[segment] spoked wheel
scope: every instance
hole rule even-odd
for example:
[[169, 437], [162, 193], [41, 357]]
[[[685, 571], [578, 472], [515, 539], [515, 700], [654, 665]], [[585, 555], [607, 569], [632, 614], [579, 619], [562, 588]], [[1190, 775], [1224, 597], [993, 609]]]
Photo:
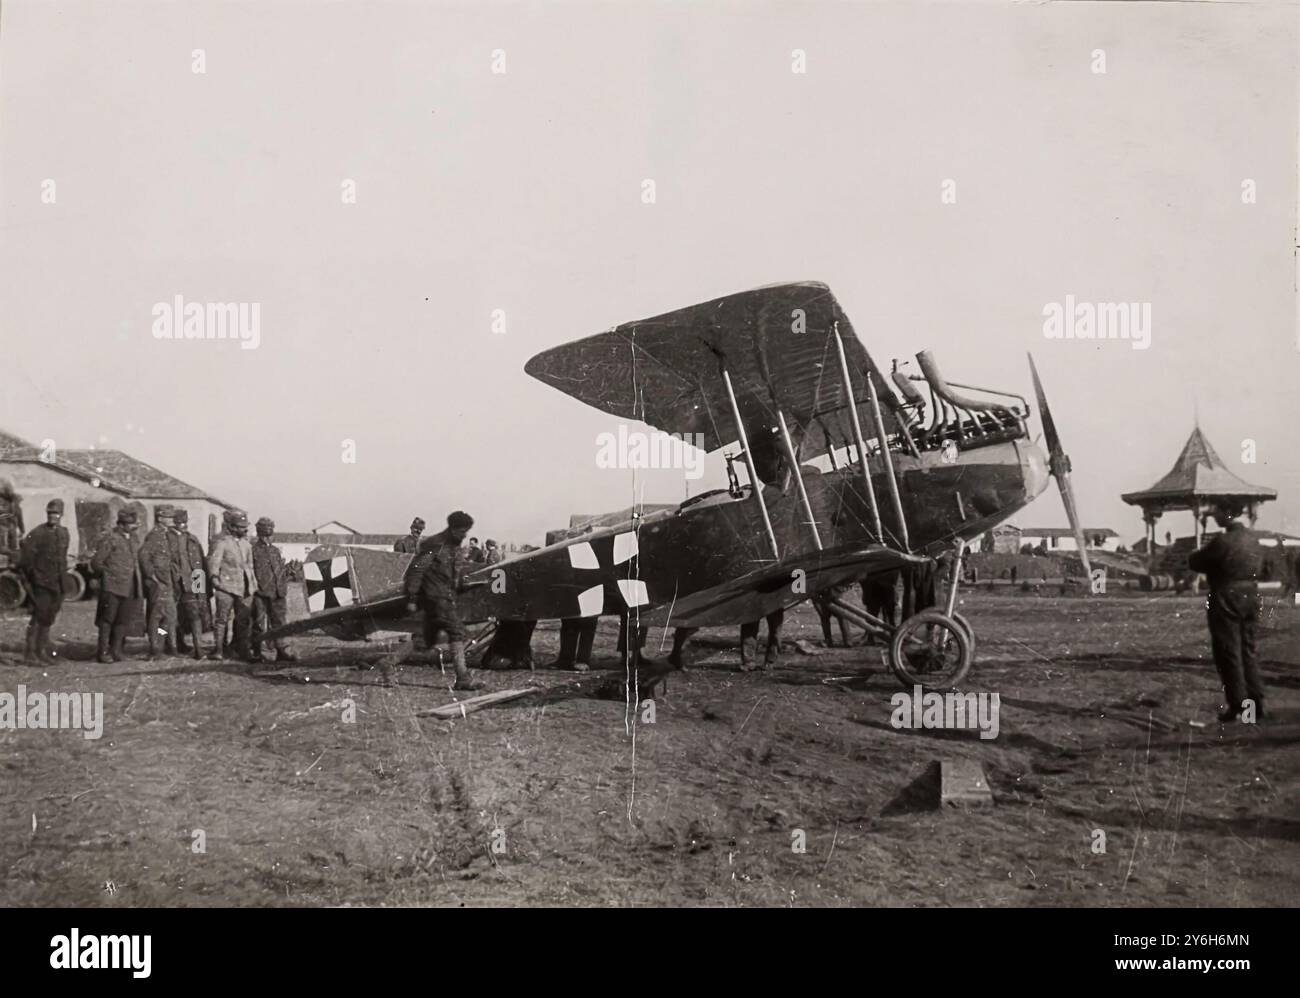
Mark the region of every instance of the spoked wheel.
[[920, 686], [926, 689], [943, 690], [953, 689], [965, 676], [972, 665], [973, 653], [967, 625], [946, 615], [938, 609], [927, 609], [909, 618], [901, 624], [895, 633], [890, 648], [890, 664], [895, 674], [906, 687]]

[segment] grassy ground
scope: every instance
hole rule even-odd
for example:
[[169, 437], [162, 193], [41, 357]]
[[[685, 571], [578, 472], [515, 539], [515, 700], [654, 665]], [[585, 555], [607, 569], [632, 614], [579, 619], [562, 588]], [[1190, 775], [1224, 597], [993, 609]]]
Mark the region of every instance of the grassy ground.
[[[812, 641], [816, 656], [788, 649], [781, 664], [767, 673], [740, 674], [732, 632], [704, 632], [686, 673], [672, 676], [651, 724], [635, 723], [623, 703], [589, 696], [606, 676], [552, 672], [483, 674], [493, 690], [539, 684], [539, 694], [450, 722], [415, 716], [454, 699], [436, 663], [404, 666], [391, 689], [363, 666], [383, 649], [316, 639], [299, 642], [302, 663], [266, 676], [182, 659], [94, 664], [90, 603], [69, 606], [60, 619], [63, 662], [41, 670], [18, 663], [24, 619], [13, 614], [0, 620], [0, 689], [102, 691], [107, 719], [98, 742], [71, 731], [0, 731], [0, 903], [81, 905], [572, 904], [844, 905], [1295, 905], [1300, 899], [1300, 609], [1273, 604], [1262, 629], [1261, 654], [1275, 719], [1259, 727], [1220, 727], [1213, 716], [1221, 695], [1209, 660], [1202, 602], [1194, 598], [1091, 599], [977, 594], [961, 606], [980, 638], [971, 687], [1001, 695], [1000, 734], [989, 742], [972, 732], [895, 730], [889, 723], [896, 684], [874, 648], [823, 649], [817, 620], [805, 606], [787, 618], [787, 638]], [[989, 775], [997, 805], [976, 811], [933, 806], [933, 767], [939, 758], [975, 759]], [[554, 655], [557, 633], [544, 628], [533, 642], [540, 662]], [[604, 621], [596, 649], [613, 666], [613, 623]], [[1094, 830], [1105, 832], [1105, 853], [1093, 853]]]

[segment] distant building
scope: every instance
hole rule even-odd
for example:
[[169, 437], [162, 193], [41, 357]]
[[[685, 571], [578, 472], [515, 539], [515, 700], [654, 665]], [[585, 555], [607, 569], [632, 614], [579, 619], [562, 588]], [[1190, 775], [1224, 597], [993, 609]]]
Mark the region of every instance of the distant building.
[[404, 535], [390, 534], [363, 534], [338, 521], [329, 521], [308, 532], [276, 532], [273, 541], [286, 561], [305, 561], [307, 553], [319, 546], [327, 544], [391, 552], [396, 542]]
[[[977, 550], [1004, 553], [1018, 553], [1026, 543], [1034, 547], [1044, 546], [1048, 551], [1071, 552], [1078, 550], [1072, 529], [1066, 527], [1040, 528], [1032, 527], [1021, 528], [1013, 524], [1001, 524], [977, 539], [972, 546]], [[1086, 546], [1090, 550], [1116, 551], [1120, 545], [1120, 536], [1112, 528], [1083, 528]]]

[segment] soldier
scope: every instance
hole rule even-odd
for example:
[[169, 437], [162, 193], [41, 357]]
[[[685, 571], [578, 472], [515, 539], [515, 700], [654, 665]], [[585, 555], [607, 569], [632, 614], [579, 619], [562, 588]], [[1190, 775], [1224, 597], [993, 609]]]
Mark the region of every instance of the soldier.
[[47, 647], [48, 637], [63, 603], [62, 578], [66, 569], [66, 558], [69, 545], [69, 531], [60, 524], [64, 509], [63, 500], [55, 498], [46, 505], [47, 522], [34, 528], [22, 542], [18, 565], [30, 592], [33, 609], [26, 635], [25, 660], [32, 664], [55, 660], [54, 652]]
[[97, 661], [101, 663], [117, 662], [125, 657], [124, 644], [128, 629], [134, 625], [139, 616], [144, 590], [139, 560], [139, 546], [134, 533], [139, 520], [137, 514], [128, 507], [118, 512], [115, 529], [101, 543], [92, 560], [92, 570], [100, 576], [100, 591], [96, 617], [98, 630]]
[[208, 556], [208, 575], [215, 591], [216, 609], [214, 624], [215, 647], [211, 659], [221, 661], [225, 656], [226, 625], [233, 612], [234, 620], [233, 646], [236, 655], [246, 661], [251, 661], [250, 632], [253, 598], [257, 592], [257, 582], [253, 567], [251, 545], [247, 538], [248, 517], [241, 511], [227, 511], [223, 516], [223, 532], [215, 538]]
[[155, 526], [145, 538], [139, 552], [139, 557], [147, 602], [146, 626], [149, 645], [148, 662], [158, 658], [160, 646], [166, 654], [176, 654], [177, 609], [176, 590], [180, 580], [180, 541], [174, 529], [174, 511], [172, 505], [160, 504], [155, 509]]
[[[275, 529], [274, 521], [267, 517], [261, 517], [256, 524], [257, 539], [252, 546], [252, 561], [257, 583], [253, 606], [253, 644], [252, 661], [262, 662], [262, 635], [269, 630], [283, 626], [286, 622], [287, 581], [285, 567], [281, 553], [272, 541]], [[275, 640], [277, 661], [297, 661], [297, 657], [284, 637]]]
[[447, 529], [421, 541], [419, 554], [409, 568], [405, 582], [409, 613], [424, 609], [424, 638], [427, 648], [435, 647], [440, 630], [446, 632], [455, 664], [456, 681], [454, 690], [471, 691], [483, 688], [483, 684], [472, 680], [465, 658], [464, 640], [465, 634], [456, 601], [460, 589], [463, 566], [462, 543], [474, 520], [464, 511], [455, 511], [447, 517]]
[[[188, 531], [188, 512], [179, 507], [174, 514], [174, 527], [178, 542], [178, 577], [177, 596], [179, 612], [179, 628], [177, 636], [177, 650], [182, 654], [190, 653], [196, 661], [202, 658], [201, 642], [202, 632], [211, 625], [211, 611], [209, 603], [209, 584], [203, 550], [198, 538]], [[193, 648], [185, 648], [184, 638], [187, 632], [190, 636]]]
[[422, 518], [417, 517], [412, 520], [409, 535], [398, 540], [394, 545], [394, 552], [416, 554], [419, 549], [420, 539], [426, 525]]
[[471, 563], [479, 564], [484, 561], [484, 554], [483, 550], [480, 546], [478, 538], [470, 538], [469, 548], [465, 556], [466, 560]]
[[1188, 558], [1189, 569], [1208, 576], [1210, 591], [1207, 603], [1208, 624], [1215, 663], [1225, 691], [1226, 707], [1219, 714], [1219, 720], [1225, 723], [1239, 718], [1249, 701], [1253, 701], [1255, 720], [1263, 720], [1265, 692], [1256, 661], [1256, 628], [1261, 608], [1257, 582], [1260, 576], [1262, 558], [1257, 536], [1237, 519], [1240, 511], [1221, 508], [1214, 510], [1214, 519], [1224, 530]]
[[484, 560], [486, 565], [493, 565], [498, 563], [504, 558], [494, 538], [486, 541]]

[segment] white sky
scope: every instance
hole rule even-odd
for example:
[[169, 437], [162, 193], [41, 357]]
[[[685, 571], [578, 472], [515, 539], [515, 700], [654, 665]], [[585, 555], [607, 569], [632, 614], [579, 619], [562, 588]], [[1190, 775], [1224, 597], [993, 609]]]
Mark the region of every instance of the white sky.
[[[428, 3], [5, 3], [0, 23], [0, 427], [32, 440], [121, 449], [294, 530], [336, 518], [369, 532], [401, 532], [417, 512], [435, 525], [454, 507], [473, 512], [478, 536], [539, 543], [544, 529], [633, 501], [632, 473], [597, 469], [595, 437], [617, 423], [522, 374], [533, 353], [616, 324], [773, 281], [815, 279], [830, 283], [878, 364], [931, 347], [950, 379], [1031, 393], [1024, 351], [1034, 350], [1073, 465], [1084, 521], [1141, 537], [1141, 516], [1117, 498], [1162, 476], [1191, 430], [1194, 404], [1208, 438], [1242, 478], [1280, 490], [1260, 524], [1300, 532], [1299, 355], [1296, 319], [1297, 6], [1289, 4]], [[1152, 347], [1043, 339], [1042, 308], [1069, 293], [1084, 301], [1151, 301]], [[154, 340], [151, 307], [180, 293], [188, 300], [261, 302], [261, 346]], [[645, 501], [681, 499], [680, 471], [639, 475]], [[1023, 526], [1065, 523], [1054, 490], [1018, 518]], [[1258, 464], [1240, 464], [1242, 439], [1256, 440]], [[340, 203], [343, 178], [357, 181], [357, 205]], [[957, 204], [940, 204], [943, 179], [957, 181]], [[642, 179], [656, 180], [657, 204], [641, 203]], [[807, 74], [790, 72], [794, 48], [807, 51]], [[507, 311], [506, 335], [489, 330], [495, 308]], [[207, 73], [190, 72], [193, 49], [205, 49]], [[505, 49], [507, 73], [491, 73], [492, 50]], [[1241, 204], [1245, 178], [1256, 181], [1258, 203]], [[343, 439], [356, 440], [356, 464], [341, 461]], [[56, 181], [57, 203], [41, 203], [44, 179]], [[1106, 74], [1090, 71], [1096, 48], [1105, 50]]]

